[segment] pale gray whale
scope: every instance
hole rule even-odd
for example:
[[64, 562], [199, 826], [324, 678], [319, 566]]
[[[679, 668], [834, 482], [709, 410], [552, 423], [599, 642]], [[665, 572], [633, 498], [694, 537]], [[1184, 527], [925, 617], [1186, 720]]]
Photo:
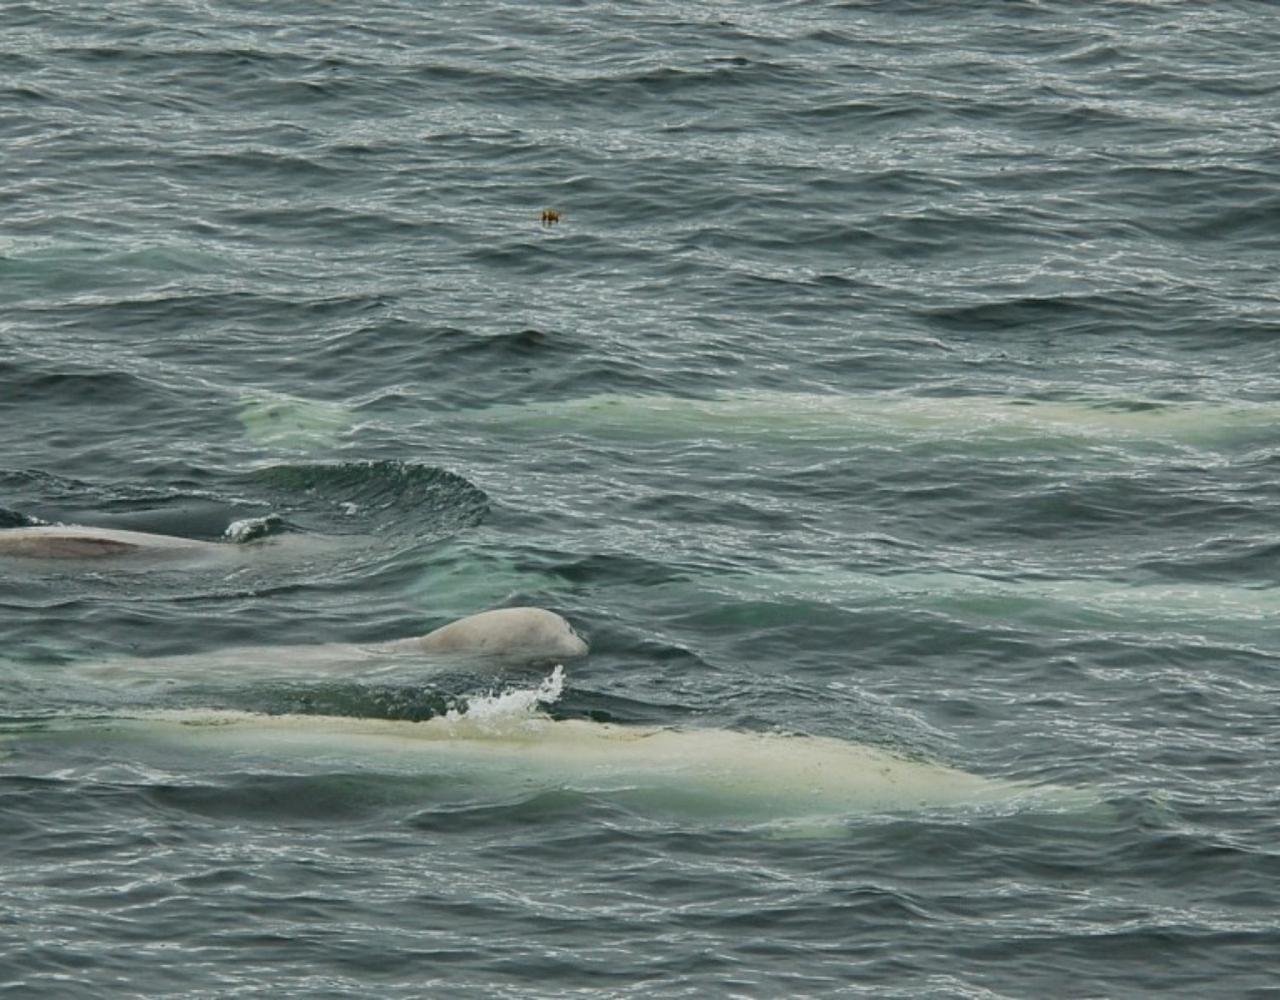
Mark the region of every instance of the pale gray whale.
[[506, 656], [517, 655], [550, 660], [575, 658], [588, 653], [588, 646], [567, 621], [556, 613], [536, 607], [513, 607], [480, 612], [440, 627], [424, 636], [387, 643], [384, 648], [398, 652]]
[[266, 773], [298, 774], [310, 771], [418, 776], [425, 782], [398, 785], [401, 794], [421, 796], [441, 806], [501, 802], [550, 790], [604, 798], [654, 820], [724, 824], [781, 824], [784, 832], [819, 835], [839, 832], [847, 818], [860, 814], [943, 809], [1088, 809], [1097, 797], [1083, 790], [983, 777], [937, 763], [906, 758], [886, 750], [827, 737], [618, 724], [575, 719], [554, 720], [536, 709], [536, 692], [513, 692], [473, 701], [468, 711], [417, 722], [201, 710], [134, 711], [85, 719], [61, 719], [0, 736], [10, 753], [0, 763], [22, 761], [28, 773], [44, 765], [63, 779], [76, 760], [97, 768], [103, 760], [122, 760], [171, 773], [176, 768], [188, 773], [229, 766]]
[[[425, 635], [371, 646], [282, 647], [276, 655], [303, 669], [327, 661], [335, 664], [380, 654], [407, 655], [471, 656], [535, 661], [571, 659], [585, 655], [589, 647], [562, 616], [537, 607], [512, 607], [479, 612], [440, 627]], [[0, 556], [23, 559], [66, 560], [143, 557], [171, 558], [216, 556], [253, 547], [127, 530], [70, 526], [36, 526], [0, 530]], [[199, 657], [160, 660], [148, 671], [154, 675], [156, 668]], [[118, 672], [120, 664], [102, 664], [98, 669], [112, 673]], [[218, 657], [205, 654], [206, 662]], [[264, 544], [278, 544], [274, 538]], [[135, 670], [139, 661], [130, 661]]]
[[423, 669], [458, 667], [482, 672], [527, 664], [563, 663], [587, 655], [590, 646], [560, 614], [538, 607], [511, 607], [480, 612], [449, 623], [421, 636], [378, 643], [335, 643], [221, 648], [189, 655], [92, 659], [65, 668], [80, 679], [126, 687], [183, 686], [190, 683], [239, 685], [245, 681], [391, 682], [421, 679]]
[[145, 555], [201, 555], [215, 552], [223, 548], [219, 543], [129, 530], [75, 526], [47, 525], [0, 530], [0, 555], [34, 559], [85, 559]]

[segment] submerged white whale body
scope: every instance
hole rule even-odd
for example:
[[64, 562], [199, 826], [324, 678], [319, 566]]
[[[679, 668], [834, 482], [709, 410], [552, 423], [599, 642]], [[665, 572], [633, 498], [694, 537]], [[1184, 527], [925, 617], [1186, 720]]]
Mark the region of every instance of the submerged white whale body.
[[756, 389], [722, 393], [708, 398], [606, 393], [562, 400], [496, 405], [466, 414], [466, 419], [497, 429], [512, 426], [630, 439], [646, 439], [799, 440], [846, 443], [896, 440], [943, 441], [961, 438], [973, 441], [1009, 442], [1020, 448], [1035, 444], [1102, 442], [1144, 446], [1150, 442], [1211, 443], [1259, 433], [1280, 420], [1280, 408], [1273, 402], [1180, 403], [1105, 397], [1070, 400], [1039, 400], [994, 396], [914, 396], [891, 392], [848, 394], [823, 392], [803, 393]]
[[305, 450], [329, 448], [350, 431], [356, 420], [350, 409], [334, 403], [308, 399], [282, 393], [257, 390], [242, 393], [239, 417], [247, 437], [256, 444], [266, 447]]
[[[450, 424], [496, 432], [517, 427], [523, 435], [533, 428], [556, 433], [631, 440], [717, 439], [737, 442], [786, 440], [828, 443], [965, 440], [1017, 447], [1075, 447], [1093, 442], [1147, 449], [1153, 443], [1215, 446], [1221, 442], [1264, 435], [1280, 420], [1280, 407], [1275, 403], [1237, 400], [1178, 402], [1096, 393], [1073, 399], [1042, 399], [984, 395], [918, 396], [891, 391], [861, 393], [807, 392], [749, 389], [697, 398], [655, 394], [602, 393], [583, 397], [492, 406], [443, 416]], [[250, 402], [241, 416], [250, 435], [264, 442], [299, 446], [329, 442], [355, 419], [350, 412], [333, 405], [278, 395]]]
[[[880, 749], [829, 738], [557, 720], [527, 711], [498, 718], [448, 715], [421, 722], [211, 711], [158, 711], [123, 717], [65, 721], [8, 737], [14, 757], [69, 750], [92, 769], [114, 760], [199, 782], [213, 773], [342, 774], [417, 776], [425, 780], [421, 792], [437, 807], [508, 801], [551, 791], [566, 791], [614, 802], [648, 819], [724, 823], [818, 823], [867, 814], [926, 809], [991, 807], [1050, 809], [1077, 808], [1088, 798], [1076, 790], [984, 778], [942, 765], [910, 760]], [[66, 759], [55, 757], [52, 766], [67, 776]]]

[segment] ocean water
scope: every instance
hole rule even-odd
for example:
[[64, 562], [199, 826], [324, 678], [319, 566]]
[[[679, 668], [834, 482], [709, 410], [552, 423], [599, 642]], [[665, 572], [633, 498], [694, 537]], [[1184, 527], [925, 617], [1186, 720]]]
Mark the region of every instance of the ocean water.
[[[17, 997], [1091, 997], [1280, 995], [1280, 638], [1277, 634], [1280, 497], [1280, 8], [1262, 2], [726, 2], [468, 3], [5, 0], [0, 13], [0, 527], [66, 522], [226, 540], [226, 557], [205, 564], [0, 562], [0, 995]], [[492, 673], [411, 664], [388, 673], [366, 649], [492, 606], [552, 607], [591, 639], [588, 659]]]

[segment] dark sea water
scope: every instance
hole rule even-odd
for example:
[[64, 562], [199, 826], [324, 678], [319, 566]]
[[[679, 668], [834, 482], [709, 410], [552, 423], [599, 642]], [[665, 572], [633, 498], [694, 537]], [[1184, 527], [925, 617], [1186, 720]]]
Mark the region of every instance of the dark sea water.
[[[216, 539], [242, 521], [272, 536], [208, 566], [0, 563], [0, 995], [18, 997], [1091, 997], [1280, 995], [1280, 534], [1280, 7], [1262, 2], [520, 2], [141, 0], [5, 0], [0, 14], [0, 528], [58, 521]], [[888, 749], [958, 790], [965, 773], [1032, 793], [938, 805], [904, 784], [894, 802], [837, 796], [820, 823], [794, 804], [805, 790], [745, 755], [716, 765], [724, 800], [683, 793], [670, 765], [618, 781], [587, 745], [548, 765], [536, 745], [456, 772], [420, 739], [356, 737], [367, 720], [399, 720], [401, 735], [468, 708], [523, 733], [555, 719], [675, 727], [696, 734], [805, 734], [768, 742], [779, 768], [810, 746]], [[528, 604], [556, 609], [592, 640], [589, 659], [502, 675], [373, 673], [365, 657], [309, 678], [306, 647], [400, 639], [486, 607]]]

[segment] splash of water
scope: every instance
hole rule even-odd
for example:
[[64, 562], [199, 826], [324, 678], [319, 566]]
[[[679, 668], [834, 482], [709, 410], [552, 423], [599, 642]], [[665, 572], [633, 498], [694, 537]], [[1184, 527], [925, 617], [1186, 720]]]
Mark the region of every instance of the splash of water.
[[283, 526], [283, 520], [278, 514], [270, 514], [265, 516], [242, 519], [231, 522], [224, 531], [224, 539], [234, 544], [242, 544], [262, 538], [280, 531]]
[[555, 703], [562, 695], [564, 684], [564, 670], [562, 665], [556, 665], [551, 674], [542, 680], [536, 688], [518, 688], [499, 692], [495, 691], [469, 699], [465, 707], [450, 709], [443, 718], [458, 735], [493, 734], [506, 733], [523, 728], [535, 727], [547, 718], [539, 712], [539, 705]]

